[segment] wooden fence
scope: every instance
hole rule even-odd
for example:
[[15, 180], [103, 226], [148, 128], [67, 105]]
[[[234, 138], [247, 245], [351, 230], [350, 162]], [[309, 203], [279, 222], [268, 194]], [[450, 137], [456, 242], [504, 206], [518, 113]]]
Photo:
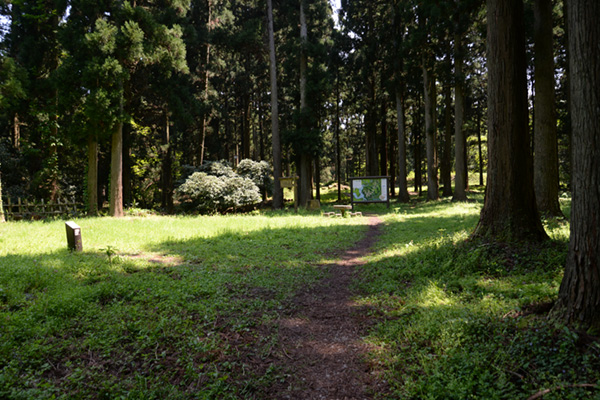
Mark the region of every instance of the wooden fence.
[[22, 198], [17, 198], [16, 202], [9, 197], [2, 198], [5, 217], [8, 220], [16, 220], [29, 219], [36, 220], [57, 217], [63, 217], [78, 215], [83, 208], [83, 203], [74, 202], [76, 200], [58, 199], [56, 202], [34, 201], [23, 200]]

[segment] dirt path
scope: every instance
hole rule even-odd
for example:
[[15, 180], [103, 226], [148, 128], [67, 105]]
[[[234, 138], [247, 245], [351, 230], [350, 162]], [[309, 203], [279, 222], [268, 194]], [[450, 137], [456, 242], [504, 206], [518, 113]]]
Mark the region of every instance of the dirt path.
[[370, 216], [368, 222], [369, 228], [365, 237], [352, 248], [341, 255], [340, 262], [329, 267], [330, 275], [317, 286], [297, 295], [294, 300], [295, 312], [281, 319], [279, 324], [280, 346], [277, 363], [290, 375], [286, 381], [277, 386], [271, 388], [270, 397], [276, 399], [324, 399], [328, 400], [373, 399], [376, 393], [386, 392], [386, 386], [379, 373], [366, 362], [364, 356], [369, 350], [362, 338], [369, 320], [362, 309], [352, 301], [352, 293], [349, 287], [353, 279], [356, 266], [363, 264], [362, 257], [368, 254], [379, 236], [381, 220], [375, 216]]

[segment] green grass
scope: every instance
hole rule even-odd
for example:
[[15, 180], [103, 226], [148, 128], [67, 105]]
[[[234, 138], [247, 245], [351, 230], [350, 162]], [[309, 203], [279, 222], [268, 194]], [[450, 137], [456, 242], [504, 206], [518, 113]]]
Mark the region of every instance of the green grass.
[[328, 262], [333, 251], [357, 241], [365, 228], [363, 219], [333, 220], [314, 215], [277, 213], [266, 215], [177, 218], [161, 217], [110, 219], [84, 219], [76, 221], [82, 228], [84, 253], [67, 252], [64, 221], [0, 224], [0, 399], [61, 398], [260, 398], [261, 390], [280, 373], [266, 362], [258, 368], [243, 355], [250, 354], [260, 360], [267, 358], [276, 338], [272, 322], [298, 289], [312, 284], [324, 274], [317, 266]]
[[[366, 232], [366, 218], [327, 218], [304, 211], [231, 216], [183, 217], [90, 218], [75, 221], [82, 227], [84, 253], [67, 252], [64, 221], [0, 223], [0, 398], [19, 399], [73, 398], [124, 399], [260, 399], [271, 384], [285, 378], [285, 373], [269, 362], [271, 352], [278, 347], [275, 320], [292, 306], [290, 299], [299, 289], [311, 286], [326, 273], [319, 266], [334, 262], [333, 252], [351, 246]], [[545, 389], [552, 389], [543, 399], [577, 399], [600, 398], [600, 390], [582, 384], [600, 385], [600, 344], [582, 332], [575, 332], [546, 317], [556, 297], [568, 244], [569, 226], [564, 220], [544, 221], [552, 241], [542, 245], [505, 245], [480, 242], [468, 238], [478, 220], [483, 194], [475, 189], [469, 203], [425, 202], [422, 197], [407, 204], [363, 204], [356, 207], [364, 213], [378, 213], [384, 222], [383, 233], [355, 283], [359, 301], [377, 322], [365, 338], [372, 346], [370, 361], [384, 369], [394, 399], [525, 399]], [[324, 205], [324, 211], [330, 211], [336, 191]], [[568, 216], [569, 199], [560, 200]]]
[[600, 391], [596, 388], [572, 386], [583, 384], [600, 384], [600, 343], [590, 341], [585, 333], [571, 331], [547, 317], [551, 304], [556, 298], [568, 245], [568, 223], [558, 220], [546, 221], [546, 228], [552, 240], [542, 245], [501, 245], [470, 240], [469, 236], [478, 219], [480, 203], [452, 203], [445, 201], [396, 206], [394, 214], [384, 215], [386, 233], [368, 262], [362, 269], [362, 279], [356, 284], [363, 294], [358, 301], [373, 310], [380, 322], [367, 339], [376, 350], [372, 354], [373, 362], [383, 365], [393, 389], [392, 398], [413, 399], [525, 399], [545, 389], [553, 389], [543, 399], [577, 399], [600, 398]]

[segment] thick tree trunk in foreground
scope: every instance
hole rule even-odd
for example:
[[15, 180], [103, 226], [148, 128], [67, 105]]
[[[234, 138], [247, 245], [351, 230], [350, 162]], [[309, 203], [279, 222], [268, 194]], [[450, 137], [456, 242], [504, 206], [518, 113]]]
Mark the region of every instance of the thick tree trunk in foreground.
[[283, 194], [281, 188], [279, 179], [282, 175], [282, 167], [281, 146], [279, 130], [278, 97], [278, 93], [277, 76], [273, 21], [272, 0], [267, 0], [268, 33], [269, 41], [270, 69], [271, 93], [271, 112], [272, 134], [273, 170], [274, 176], [273, 199], [273, 209], [281, 209], [283, 206]]
[[397, 89], [396, 94], [396, 106], [398, 126], [398, 161], [399, 165], [398, 186], [399, 188], [398, 201], [403, 202], [408, 202], [410, 199], [408, 191], [406, 160], [406, 138], [404, 116], [404, 104], [402, 94], [400, 89]]
[[571, 113], [572, 117], [573, 138], [572, 147], [573, 170], [572, 181], [573, 189], [570, 245], [563, 279], [559, 292], [559, 298], [554, 310], [568, 323], [590, 331], [593, 335], [600, 333], [600, 193], [600, 100], [599, 92], [600, 84], [600, 53], [597, 47], [600, 42], [600, 4], [595, 0], [569, 0], [568, 28], [569, 32]]
[[533, 186], [533, 166], [528, 125], [526, 66], [523, 12], [523, 0], [487, 0], [488, 38], [488, 147], [489, 159], [485, 200], [479, 222], [473, 234], [495, 240], [508, 241], [528, 240], [537, 241], [547, 238], [537, 211]]
[[463, 84], [464, 80], [463, 71], [462, 48], [461, 34], [456, 34], [455, 38], [455, 129], [455, 185], [453, 199], [455, 201], [467, 201], [466, 189], [468, 180], [467, 181], [466, 146], [466, 136], [464, 130], [464, 93]]
[[98, 212], [98, 144], [95, 136], [90, 136], [88, 139], [88, 160], [87, 183], [87, 207], [89, 215], [96, 215]]
[[552, 0], [535, 0], [534, 10], [535, 72], [534, 125], [534, 180], [537, 205], [540, 213], [550, 216], [562, 216], [558, 200], [559, 181], [557, 131], [555, 105], [555, 89], [552, 29]]

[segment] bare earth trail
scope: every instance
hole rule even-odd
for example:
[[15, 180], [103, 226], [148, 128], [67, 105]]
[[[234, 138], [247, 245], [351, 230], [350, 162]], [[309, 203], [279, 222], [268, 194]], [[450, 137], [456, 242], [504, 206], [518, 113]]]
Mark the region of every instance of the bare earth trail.
[[291, 315], [284, 316], [279, 322], [279, 338], [280, 348], [276, 356], [276, 362], [289, 376], [284, 382], [275, 386], [268, 392], [269, 398], [278, 399], [324, 399], [328, 400], [373, 399], [377, 393], [382, 394], [386, 392], [386, 385], [379, 372], [366, 362], [365, 356], [369, 349], [360, 336], [365, 334], [369, 321], [365, 310], [353, 302], [350, 287], [355, 275], [355, 268], [365, 262], [361, 259], [368, 254], [380, 233], [381, 220], [375, 216], [370, 216], [368, 222], [369, 229], [364, 237], [349, 250], [341, 254], [339, 262], [328, 267], [330, 273], [317, 286], [298, 294], [294, 300], [294, 310]]

